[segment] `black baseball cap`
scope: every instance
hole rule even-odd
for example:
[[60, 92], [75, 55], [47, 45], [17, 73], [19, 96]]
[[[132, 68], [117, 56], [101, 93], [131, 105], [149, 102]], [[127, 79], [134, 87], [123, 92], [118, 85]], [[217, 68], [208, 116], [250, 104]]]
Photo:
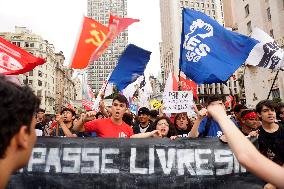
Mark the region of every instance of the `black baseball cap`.
[[141, 107], [138, 112], [138, 115], [145, 114], [146, 115], [150, 115], [150, 110], [149, 109], [145, 107]]

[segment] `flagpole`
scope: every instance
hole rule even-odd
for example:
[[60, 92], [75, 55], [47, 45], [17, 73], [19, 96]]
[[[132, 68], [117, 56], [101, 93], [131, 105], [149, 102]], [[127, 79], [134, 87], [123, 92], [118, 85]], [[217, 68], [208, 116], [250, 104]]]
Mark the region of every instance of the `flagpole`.
[[179, 68], [178, 81], [178, 91], [182, 90], [181, 89], [180, 77], [181, 71], [180, 66]]
[[184, 7], [182, 7], [182, 28], [181, 37], [180, 52], [179, 63], [179, 67], [178, 82], [178, 91], [182, 90], [181, 89], [180, 80], [181, 68], [180, 64], [181, 66], [182, 56], [182, 43], [184, 34], [183, 30], [184, 32], [184, 23], [183, 25], [184, 19], [184, 15], [183, 10], [184, 12]]
[[279, 68], [276, 74], [271, 87], [268, 95], [267, 100], [270, 98], [270, 95], [273, 89], [273, 87], [275, 83], [280, 70]]

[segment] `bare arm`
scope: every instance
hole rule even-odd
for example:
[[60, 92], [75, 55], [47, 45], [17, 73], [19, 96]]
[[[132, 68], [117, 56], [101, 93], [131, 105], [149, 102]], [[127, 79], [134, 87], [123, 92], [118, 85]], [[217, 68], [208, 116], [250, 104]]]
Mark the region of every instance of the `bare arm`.
[[150, 132], [141, 133], [132, 135], [130, 138], [144, 138], [157, 137], [161, 137], [161, 135], [159, 131], [160, 130], [154, 130]]
[[104, 102], [102, 99], [99, 104], [99, 107], [100, 111], [104, 116], [104, 117], [108, 118], [109, 116], [108, 111], [110, 110], [106, 107], [105, 106]]
[[61, 127], [65, 136], [68, 137], [76, 137], [78, 136], [74, 136], [64, 123], [63, 120], [63, 116], [59, 114], [56, 114], [55, 117], [57, 123], [56, 130], [56, 136], [60, 135], [59, 134], [59, 128]]
[[84, 124], [87, 122], [95, 119], [95, 112], [91, 111], [89, 112], [85, 113], [87, 114], [82, 113], [80, 118], [76, 124], [75, 123], [73, 129], [76, 131], [83, 132], [85, 131]]
[[207, 110], [204, 108], [202, 109], [198, 112], [198, 109], [197, 112], [196, 111], [198, 117], [197, 118], [195, 121], [193, 126], [188, 136], [190, 138], [197, 138], [199, 135], [198, 129], [200, 124], [202, 120], [207, 114]]
[[62, 129], [65, 136], [68, 137], [77, 137], [77, 135], [72, 134], [72, 133], [68, 127], [67, 129], [67, 126], [63, 123], [60, 124], [60, 125]]
[[268, 159], [258, 152], [258, 151], [255, 147], [240, 131], [234, 124], [227, 116], [222, 106], [217, 104], [218, 105], [212, 105], [208, 106], [208, 111], [212, 116], [219, 124], [226, 136], [230, 147], [236, 156], [240, 163], [250, 171], [259, 177], [272, 184], [280, 188], [284, 188], [284, 181], [283, 177], [284, 173], [284, 168], [280, 166]]

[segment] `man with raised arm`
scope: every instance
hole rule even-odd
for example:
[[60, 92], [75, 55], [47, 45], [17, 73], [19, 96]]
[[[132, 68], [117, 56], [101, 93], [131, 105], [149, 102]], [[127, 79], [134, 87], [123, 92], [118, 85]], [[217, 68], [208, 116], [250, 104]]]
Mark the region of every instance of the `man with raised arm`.
[[122, 119], [124, 114], [126, 111], [128, 107], [128, 102], [125, 96], [121, 95], [116, 95], [118, 96], [114, 97], [110, 111], [111, 111], [111, 117], [103, 119], [95, 119], [95, 113], [93, 112], [89, 112], [85, 114], [82, 114], [80, 119], [77, 124], [74, 128], [75, 130], [83, 132], [83, 131], [88, 132], [96, 132], [98, 137], [107, 138], [144, 138], [153, 137], [159, 135], [159, 131], [156, 130], [151, 132], [146, 133], [142, 133], [134, 135], [132, 128], [125, 123]]
[[[217, 121], [220, 126], [225, 134], [229, 145], [238, 160], [245, 168], [259, 177], [263, 179], [275, 187], [280, 188], [284, 188], [284, 181], [283, 177], [284, 173], [284, 168], [270, 160], [264, 156], [260, 153], [258, 151], [255, 147], [241, 132], [229, 118], [228, 118], [224, 109], [220, 104], [213, 104], [208, 106], [208, 111], [215, 121]], [[271, 113], [267, 113], [271, 115], [266, 118], [272, 121], [273, 117]], [[267, 111], [263, 107], [262, 110]], [[269, 188], [266, 185], [265, 188]]]

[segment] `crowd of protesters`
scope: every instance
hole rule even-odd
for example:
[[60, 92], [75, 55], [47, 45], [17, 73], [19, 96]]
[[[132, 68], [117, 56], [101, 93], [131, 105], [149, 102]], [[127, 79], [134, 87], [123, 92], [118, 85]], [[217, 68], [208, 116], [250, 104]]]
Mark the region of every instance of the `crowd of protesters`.
[[[210, 111], [210, 107], [219, 107], [218, 111], [225, 111], [224, 99], [217, 95], [209, 97], [207, 103], [207, 107], [199, 110], [194, 106], [196, 117], [189, 117], [186, 112], [167, 115], [161, 110], [150, 110], [146, 107], [142, 107], [137, 111], [137, 116], [129, 111], [128, 106], [128, 102], [125, 96], [121, 95], [114, 96], [111, 108], [105, 106], [102, 100], [100, 103], [98, 112], [90, 111], [78, 115], [74, 109], [70, 108], [63, 108], [60, 113], [55, 115], [48, 120], [45, 116], [45, 111], [38, 107], [39, 101], [26, 86], [22, 87], [9, 81], [6, 77], [1, 76], [0, 81], [2, 82], [0, 91], [1, 99], [1, 128], [0, 132], [1, 144], [0, 165], [6, 155], [8, 155], [7, 149], [15, 132], [21, 132], [21, 125], [26, 125], [22, 134], [25, 139], [25, 131], [30, 136], [30, 125], [35, 128], [35, 134], [39, 136], [60, 137], [91, 137], [114, 138], [148, 138], [152, 137], [161, 138], [169, 138], [173, 140], [180, 138], [193, 138], [218, 137], [223, 142], [228, 142], [231, 146], [231, 133], [224, 131], [224, 123], [220, 117], [214, 111]], [[236, 105], [230, 115], [226, 114], [226, 119], [230, 120], [230, 124], [244, 136], [249, 137], [258, 137], [259, 149], [260, 153], [280, 166], [284, 166], [284, 104], [281, 103], [277, 104], [270, 100], [263, 100], [258, 103], [255, 109], [249, 109], [243, 105]], [[273, 184], [267, 183], [263, 188], [276, 188]], [[30, 147], [32, 147], [35, 141], [31, 134], [31, 143]], [[18, 100], [12, 99], [15, 94], [15, 98], [21, 99], [23, 101], [20, 105]], [[19, 141], [15, 139], [21, 145], [25, 146], [24, 141]], [[35, 120], [31, 119], [33, 112], [35, 112]], [[9, 97], [8, 92], [13, 94]], [[27, 151], [32, 150], [27, 147]], [[12, 103], [17, 102], [15, 106]], [[22, 116], [13, 116], [16, 114]], [[12, 112], [8, 112], [12, 108]], [[30, 103], [28, 107], [27, 102]]]

